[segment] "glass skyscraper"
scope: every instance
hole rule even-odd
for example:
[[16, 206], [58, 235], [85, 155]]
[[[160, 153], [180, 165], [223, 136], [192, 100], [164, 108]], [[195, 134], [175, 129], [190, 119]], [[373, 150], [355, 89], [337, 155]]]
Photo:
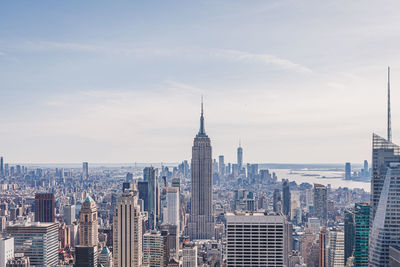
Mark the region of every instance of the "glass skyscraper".
[[354, 224], [355, 228], [354, 233], [354, 265], [355, 267], [368, 266], [368, 253], [369, 231], [369, 225], [370, 207], [369, 203], [355, 203], [354, 220]]

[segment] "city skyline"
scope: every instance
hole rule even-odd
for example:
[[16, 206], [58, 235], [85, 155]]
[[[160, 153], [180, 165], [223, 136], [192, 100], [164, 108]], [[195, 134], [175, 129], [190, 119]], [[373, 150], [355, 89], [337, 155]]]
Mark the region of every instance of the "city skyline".
[[[225, 155], [226, 162], [234, 162], [238, 140], [242, 139], [245, 162], [325, 163], [346, 161], [359, 162], [369, 157], [371, 132], [386, 133], [385, 117], [386, 66], [392, 66], [392, 100], [393, 142], [399, 137], [400, 111], [395, 104], [399, 94], [399, 45], [396, 2], [387, 0], [388, 5], [351, 2], [321, 3], [313, 0], [311, 5], [292, 1], [254, 2], [251, 7], [243, 2], [231, 3], [223, 1], [217, 3], [205, 2], [195, 5], [172, 2], [161, 4], [164, 11], [154, 10], [151, 3], [109, 4], [99, 1], [94, 9], [92, 5], [72, 2], [55, 5], [48, 2], [48, 11], [42, 5], [3, 3], [0, 19], [0, 71], [2, 101], [0, 107], [0, 137], [3, 143], [1, 154], [11, 162], [37, 163], [50, 162], [64, 163], [77, 162], [179, 162], [190, 157], [190, 143], [200, 95], [204, 93], [208, 120], [208, 132], [212, 135], [215, 155]], [[103, 17], [110, 17], [113, 24], [106, 23]]]

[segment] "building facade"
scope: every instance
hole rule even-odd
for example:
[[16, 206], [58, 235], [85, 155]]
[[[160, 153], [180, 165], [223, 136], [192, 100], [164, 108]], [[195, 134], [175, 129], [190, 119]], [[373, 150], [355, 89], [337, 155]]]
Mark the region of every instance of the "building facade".
[[55, 220], [55, 199], [54, 194], [50, 193], [38, 193], [36, 194], [35, 195], [35, 221], [38, 222], [54, 222]]

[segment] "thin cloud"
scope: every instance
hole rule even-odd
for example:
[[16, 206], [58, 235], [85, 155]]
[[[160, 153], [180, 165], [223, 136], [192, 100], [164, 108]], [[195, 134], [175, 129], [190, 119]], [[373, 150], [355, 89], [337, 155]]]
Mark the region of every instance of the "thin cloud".
[[241, 51], [235, 50], [221, 50], [214, 54], [218, 57], [225, 58], [235, 61], [240, 62], [255, 63], [259, 63], [267, 65], [271, 65], [276, 66], [280, 68], [294, 71], [302, 73], [313, 73], [313, 71], [309, 68], [300, 64], [273, 55], [267, 54], [258, 54]]

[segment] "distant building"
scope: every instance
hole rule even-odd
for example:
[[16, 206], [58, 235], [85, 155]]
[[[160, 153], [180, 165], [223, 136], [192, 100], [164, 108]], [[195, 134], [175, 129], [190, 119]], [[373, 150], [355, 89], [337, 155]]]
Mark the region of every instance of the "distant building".
[[218, 163], [219, 169], [219, 174], [220, 176], [224, 176], [225, 174], [225, 168], [224, 157], [225, 156], [221, 155], [219, 157], [219, 165]]
[[314, 217], [316, 217], [320, 219], [323, 226], [325, 226], [327, 222], [327, 187], [323, 185], [319, 184], [314, 184]]
[[[54, 194], [50, 193], [38, 193], [36, 194], [35, 195], [35, 221], [38, 222], [54, 222], [55, 220], [55, 199]], [[32, 261], [31, 262], [33, 265]]]
[[14, 239], [14, 248], [15, 252], [22, 253], [28, 257], [32, 266], [55, 266], [58, 262], [58, 223], [44, 223], [37, 222], [31, 223], [10, 225], [6, 227], [7, 234], [11, 235]]
[[318, 266], [321, 267], [329, 267], [327, 263], [327, 246], [328, 238], [326, 229], [325, 228], [321, 230], [319, 236], [319, 261]]
[[333, 230], [329, 232], [329, 238], [328, 261], [328, 265], [326, 266], [337, 267], [344, 267], [345, 265], [344, 248], [344, 233], [341, 231], [335, 230]]
[[345, 210], [344, 215], [344, 224], [345, 244], [345, 252], [344, 256], [345, 260], [344, 262], [346, 263], [348, 259], [349, 258], [353, 256], [355, 237], [355, 218], [354, 211], [352, 210]]
[[179, 216], [179, 207], [180, 209], [179, 201], [180, 197], [179, 192], [179, 188], [175, 187], [166, 188], [166, 190], [167, 210], [164, 219], [164, 223], [167, 224], [171, 224], [175, 225], [179, 227], [180, 223]]
[[282, 213], [290, 218], [291, 204], [291, 195], [289, 185], [289, 181], [286, 179], [284, 179], [282, 185], [282, 207]]
[[345, 179], [348, 180], [352, 178], [351, 171], [351, 164], [350, 162], [346, 162], [345, 167]]
[[64, 222], [68, 225], [70, 225], [76, 221], [76, 206], [74, 205], [66, 205], [68, 206], [64, 206]]
[[89, 171], [88, 162], [83, 162], [82, 167], [82, 178], [86, 180], [87, 179], [89, 178]]
[[281, 193], [279, 189], [275, 189], [273, 195], [273, 211], [276, 212], [281, 212], [282, 210], [282, 200]]
[[155, 229], [157, 220], [157, 213], [158, 215], [157, 208], [157, 190], [158, 186], [156, 169], [153, 167], [146, 167], [143, 171], [144, 181], [146, 181], [148, 186], [147, 196], [148, 202], [148, 214], [149, 218], [148, 220], [150, 229]]
[[[226, 223], [227, 227], [226, 232], [227, 236], [226, 253], [227, 266], [286, 266], [288, 261], [289, 246], [287, 237], [288, 235], [285, 217], [281, 215], [266, 215], [263, 213], [226, 213]], [[268, 253], [265, 252], [268, 247]]]
[[239, 147], [237, 149], [237, 164], [239, 171], [240, 172], [243, 167], [243, 147], [242, 149], [241, 144], [239, 141]]
[[98, 229], [97, 210], [97, 206], [94, 200], [89, 196], [88, 196], [83, 203], [80, 211], [80, 215], [79, 228], [80, 226], [79, 237], [80, 245], [83, 246], [93, 247], [98, 245]]
[[355, 203], [354, 220], [355, 227], [354, 234], [355, 235], [354, 242], [354, 265], [358, 267], [368, 267], [368, 254], [369, 234], [370, 226], [369, 228], [370, 207], [369, 203]]
[[183, 244], [182, 253], [182, 267], [196, 267], [198, 266], [197, 259], [197, 246], [193, 243], [185, 243]]

